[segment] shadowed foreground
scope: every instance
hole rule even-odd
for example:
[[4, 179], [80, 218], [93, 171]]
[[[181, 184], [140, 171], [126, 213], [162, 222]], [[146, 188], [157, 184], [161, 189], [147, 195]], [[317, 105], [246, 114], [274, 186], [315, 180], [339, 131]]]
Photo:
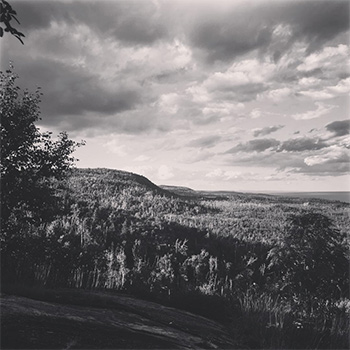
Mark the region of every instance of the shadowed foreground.
[[143, 349], [152, 348], [164, 349], [168, 348], [189, 348], [193, 349], [208, 348], [240, 348], [228, 334], [223, 326], [211, 320], [183, 311], [126, 296], [96, 292], [79, 291], [78, 293], [63, 295], [64, 303], [60, 303], [61, 295], [57, 292], [55, 302], [34, 300], [24, 297], [3, 294], [1, 298], [2, 327], [1, 348], [64, 348], [112, 348], [116, 349], [135, 348]]

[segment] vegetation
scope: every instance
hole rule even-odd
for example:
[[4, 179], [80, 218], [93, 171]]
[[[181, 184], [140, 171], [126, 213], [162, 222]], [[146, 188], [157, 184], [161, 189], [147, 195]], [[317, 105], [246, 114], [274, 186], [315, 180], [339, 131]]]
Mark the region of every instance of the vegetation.
[[69, 139], [66, 133], [62, 132], [59, 136], [57, 141], [53, 141], [50, 132], [42, 133], [34, 124], [39, 120], [40, 112], [39, 106], [41, 93], [39, 88], [34, 94], [24, 90], [23, 95], [16, 83], [17, 76], [13, 71], [12, 65], [5, 73], [0, 72], [0, 88], [1, 100], [0, 104], [1, 122], [1, 186], [2, 190], [1, 199], [2, 235], [16, 235], [15, 228], [17, 224], [23, 227], [27, 223], [31, 224], [35, 222], [51, 221], [56, 214], [58, 197], [55, 193], [60, 185], [52, 180], [63, 180], [74, 163], [75, 159], [71, 155], [77, 146], [81, 145]]
[[5, 284], [23, 283], [54, 288], [61, 287], [112, 289], [152, 299], [231, 324], [243, 344], [252, 348], [271, 347], [295, 348], [299, 347], [344, 348], [348, 347], [349, 309], [348, 288], [349, 264], [347, 236], [349, 205], [345, 203], [310, 200], [306, 206], [303, 200], [260, 195], [251, 196], [237, 193], [220, 197], [198, 193], [190, 198], [187, 194], [183, 197], [156, 186], [143, 177], [125, 172], [103, 169], [74, 169], [61, 192], [61, 215], [50, 221], [31, 225], [17, 226], [17, 234], [2, 251], [3, 276]]
[[26, 36], [25, 35], [17, 30], [17, 29], [13, 27], [11, 21], [15, 20], [19, 25], [20, 23], [17, 18], [17, 14], [16, 12], [8, 2], [4, 0], [1, 0], [0, 7], [0, 23], [4, 24], [5, 28], [4, 28], [0, 26], [0, 37], [3, 37], [4, 33], [4, 32], [8, 32], [14, 36], [23, 44], [22, 37]]

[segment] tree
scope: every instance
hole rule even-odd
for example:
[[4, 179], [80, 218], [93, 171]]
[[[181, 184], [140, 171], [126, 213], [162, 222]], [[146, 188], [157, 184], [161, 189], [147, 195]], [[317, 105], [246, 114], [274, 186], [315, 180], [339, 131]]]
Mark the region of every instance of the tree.
[[66, 132], [59, 133], [58, 140], [54, 141], [50, 132], [43, 133], [34, 125], [40, 118], [40, 110], [39, 106], [41, 93], [39, 88], [35, 93], [23, 92], [16, 84], [17, 75], [13, 71], [13, 66], [6, 73], [0, 72], [0, 97], [1, 133], [1, 163], [0, 167], [1, 183], [1, 205], [2, 233], [7, 232], [13, 220], [34, 223], [47, 221], [54, 215], [56, 198], [55, 193], [54, 181], [63, 179], [75, 163], [75, 158], [71, 157], [75, 149], [84, 143], [77, 143], [69, 139]]
[[321, 214], [315, 213], [308, 213], [291, 217], [286, 228], [284, 236], [280, 245], [273, 248], [269, 251], [270, 264], [269, 268], [275, 272], [278, 288], [283, 294], [292, 295], [309, 296], [313, 297], [316, 296], [328, 299], [343, 297], [348, 295], [349, 273], [349, 264], [347, 247], [342, 242], [342, 238], [340, 233], [329, 218]]
[[15, 36], [22, 44], [24, 44], [21, 38], [25, 36], [24, 34], [20, 32], [12, 26], [11, 21], [14, 20], [19, 24], [20, 24], [16, 16], [17, 14], [16, 12], [7, 1], [3, 0], [1, 0], [0, 7], [0, 23], [4, 23], [5, 27], [5, 29], [3, 29], [0, 25], [0, 37], [3, 37], [4, 32], [8, 32]]

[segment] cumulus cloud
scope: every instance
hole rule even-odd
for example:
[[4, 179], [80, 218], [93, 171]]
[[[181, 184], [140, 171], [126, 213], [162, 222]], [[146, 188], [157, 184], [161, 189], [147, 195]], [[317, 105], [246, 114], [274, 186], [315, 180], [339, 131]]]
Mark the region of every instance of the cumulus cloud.
[[263, 128], [258, 129], [254, 129], [253, 132], [254, 137], [263, 136], [265, 136], [281, 129], [285, 126], [283, 125], [276, 125], [272, 126], [268, 126]]
[[340, 80], [337, 84], [337, 85], [327, 87], [329, 88], [327, 89], [334, 93], [345, 94], [350, 92], [350, 77], [348, 77], [348, 78]]
[[289, 88], [286, 87], [282, 88], [269, 91], [266, 95], [267, 97], [275, 102], [281, 101], [283, 99], [291, 95], [292, 94], [292, 90]]
[[268, 88], [266, 84], [272, 75], [275, 68], [275, 65], [267, 61], [260, 62], [259, 60], [255, 59], [237, 61], [223, 71], [218, 71], [208, 76], [200, 86], [195, 89], [206, 99], [211, 98], [218, 100], [227, 101], [244, 102], [256, 99], [257, 95], [263, 92]]
[[335, 47], [326, 47], [320, 52], [313, 53], [306, 57], [302, 64], [297, 67], [297, 70], [307, 72], [312, 71], [318, 68], [325, 69], [332, 68], [335, 64], [343, 62], [345, 57], [346, 59], [349, 55], [349, 46], [342, 44]]
[[328, 149], [321, 153], [317, 155], [306, 157], [304, 160], [305, 164], [309, 166], [324, 164], [344, 163], [349, 162], [350, 158], [349, 156], [349, 152], [346, 150], [337, 146], [332, 146], [328, 148]]
[[261, 62], [256, 59], [251, 59], [249, 60], [244, 60], [233, 64], [228, 70], [223, 73], [219, 72], [214, 73], [204, 84], [209, 90], [213, 90], [219, 88], [225, 90], [230, 90], [235, 87], [239, 86], [243, 86], [248, 84], [252, 84], [263, 83], [272, 73], [274, 71], [275, 65], [269, 62]]
[[322, 153], [312, 156], [307, 157], [303, 160], [306, 166], [295, 170], [297, 172], [302, 172], [309, 175], [314, 175], [316, 174], [321, 176], [332, 175], [336, 176], [343, 175], [348, 173], [350, 169], [350, 154], [349, 150], [334, 145], [324, 150]]
[[252, 110], [250, 114], [251, 118], [254, 119], [260, 118], [262, 114], [261, 110], [257, 108], [256, 108]]
[[321, 79], [313, 77], [304, 77], [299, 80], [299, 85], [303, 87], [317, 86], [318, 85], [322, 82]]

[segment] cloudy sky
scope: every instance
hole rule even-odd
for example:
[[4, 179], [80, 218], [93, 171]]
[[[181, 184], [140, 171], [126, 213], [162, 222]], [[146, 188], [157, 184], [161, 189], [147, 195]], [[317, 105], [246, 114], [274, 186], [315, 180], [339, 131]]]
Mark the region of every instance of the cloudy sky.
[[26, 35], [23, 46], [16, 38], [6, 35], [1, 40], [1, 70], [6, 69], [11, 59], [20, 78], [20, 86], [33, 90], [39, 85], [43, 92], [41, 129], [56, 132], [65, 130], [76, 140], [86, 139], [87, 145], [76, 152], [79, 167], [104, 167], [130, 171], [144, 175], [157, 184], [180, 185], [196, 189], [254, 191], [342, 191], [350, 189], [349, 172], [350, 86], [349, 1], [278, 0], [201, 0], [31, 1], [11, 1], [22, 25], [17, 27]]

